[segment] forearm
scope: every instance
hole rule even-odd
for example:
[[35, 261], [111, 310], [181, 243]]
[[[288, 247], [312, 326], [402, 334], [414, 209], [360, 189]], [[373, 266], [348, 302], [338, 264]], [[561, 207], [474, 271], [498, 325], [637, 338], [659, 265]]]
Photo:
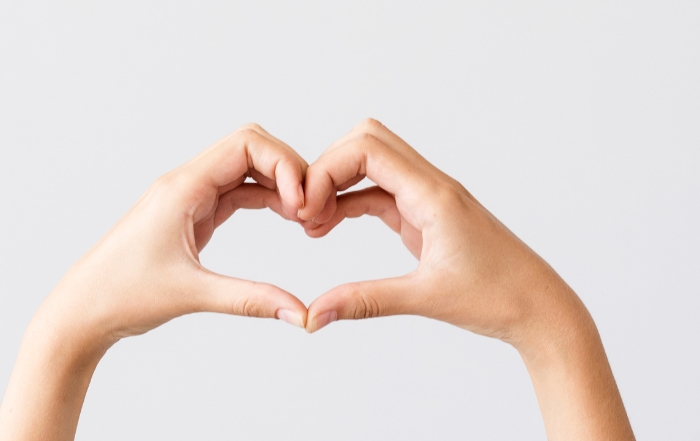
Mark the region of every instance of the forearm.
[[0, 441], [59, 441], [73, 440], [84, 400], [93, 372], [107, 347], [86, 346], [79, 331], [44, 320], [40, 309], [26, 331], [13, 372], [0, 408]]
[[570, 309], [563, 309], [557, 316], [551, 317], [546, 326], [541, 327], [542, 333], [533, 332], [532, 341], [518, 349], [525, 363], [533, 383], [545, 424], [549, 440], [634, 440], [634, 436], [596, 326], [584, 306], [581, 304]]

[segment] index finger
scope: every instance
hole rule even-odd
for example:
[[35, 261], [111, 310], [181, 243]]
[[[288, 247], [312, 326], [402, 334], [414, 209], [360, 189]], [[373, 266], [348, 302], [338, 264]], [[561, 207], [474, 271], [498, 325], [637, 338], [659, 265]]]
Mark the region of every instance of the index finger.
[[381, 128], [390, 134], [376, 134], [355, 130], [346, 136], [343, 143], [334, 145], [321, 155], [321, 157], [308, 168], [305, 183], [305, 207], [299, 211], [298, 216], [304, 220], [312, 220], [323, 210], [327, 200], [336, 192], [337, 188], [359, 176], [365, 175], [380, 187], [395, 197], [398, 209], [405, 211], [409, 218], [418, 214], [416, 208], [430, 200], [430, 192], [434, 192], [439, 184], [439, 177], [430, 171], [433, 167], [414, 150], [404, 142], [398, 143], [399, 138], [378, 123], [380, 127], [376, 127], [381, 133]]
[[270, 135], [257, 125], [248, 125], [234, 132], [216, 143], [195, 159], [183, 166], [189, 184], [195, 187], [203, 186], [213, 189], [228, 191], [232, 183], [241, 182], [250, 170], [255, 170], [265, 177], [275, 182], [283, 203], [296, 210], [304, 205], [304, 196], [302, 186], [307, 164], [293, 149]]

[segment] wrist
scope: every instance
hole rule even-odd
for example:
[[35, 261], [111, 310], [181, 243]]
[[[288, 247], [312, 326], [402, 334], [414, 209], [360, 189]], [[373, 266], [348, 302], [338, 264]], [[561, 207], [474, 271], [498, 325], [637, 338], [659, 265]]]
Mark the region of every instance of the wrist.
[[28, 344], [40, 352], [50, 355], [53, 359], [74, 367], [96, 365], [110, 347], [116, 343], [118, 339], [106, 332], [90, 320], [88, 315], [77, 306], [64, 301], [67, 296], [63, 296], [60, 291], [54, 291], [43, 303], [33, 317], [26, 331], [22, 345]]
[[580, 307], [549, 318], [533, 325], [531, 334], [516, 346], [530, 375], [545, 423], [548, 439], [610, 439], [633, 440], [634, 437], [597, 328], [586, 308], [581, 303]]
[[586, 307], [577, 295], [550, 266], [541, 261], [527, 270], [528, 277], [519, 282], [526, 292], [521, 298], [528, 299], [517, 306], [518, 312], [509, 333], [508, 342], [519, 352], [526, 363], [554, 361], [571, 351], [575, 351], [592, 342], [600, 343], [600, 339], [594, 322]]
[[607, 439], [634, 440], [633, 434], [599, 334], [593, 319], [579, 298], [563, 280], [551, 268], [536, 280], [537, 288], [530, 291], [529, 298], [531, 302], [518, 325], [510, 343], [518, 350], [530, 375], [545, 423], [548, 439]]
[[88, 370], [93, 370], [109, 348], [114, 343], [107, 343], [106, 339], [98, 339], [77, 324], [67, 323], [55, 317], [48, 317], [41, 309], [32, 319], [26, 331], [21, 347], [31, 351], [37, 358], [41, 357], [50, 361], [52, 365], [59, 365], [78, 373]]
[[0, 408], [0, 440], [41, 440], [45, 439], [66, 440], [73, 439], [81, 408], [94, 371], [108, 347], [88, 344], [76, 329], [71, 329], [53, 316], [47, 314], [47, 309], [43, 304], [26, 330], [12, 375]]
[[545, 320], [535, 322], [514, 346], [529, 369], [550, 369], [554, 367], [562, 367], [568, 364], [576, 363], [594, 353], [603, 352], [602, 342], [594, 322], [583, 305], [581, 310], [565, 312], [557, 316], [550, 316]]

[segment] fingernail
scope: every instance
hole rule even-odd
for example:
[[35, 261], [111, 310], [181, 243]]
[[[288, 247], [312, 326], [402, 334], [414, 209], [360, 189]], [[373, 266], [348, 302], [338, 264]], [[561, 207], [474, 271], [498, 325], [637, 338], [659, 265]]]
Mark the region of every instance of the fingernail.
[[305, 205], [304, 192], [302, 184], [300, 183], [298, 187], [298, 193], [301, 203], [301, 209], [303, 209]]
[[290, 310], [283, 309], [278, 310], [276, 315], [278, 319], [282, 320], [288, 323], [288, 324], [302, 328], [304, 328], [303, 321], [300, 315]]
[[331, 323], [337, 320], [337, 311], [328, 311], [319, 315], [315, 319], [315, 328], [314, 332], [315, 332], [326, 326]]

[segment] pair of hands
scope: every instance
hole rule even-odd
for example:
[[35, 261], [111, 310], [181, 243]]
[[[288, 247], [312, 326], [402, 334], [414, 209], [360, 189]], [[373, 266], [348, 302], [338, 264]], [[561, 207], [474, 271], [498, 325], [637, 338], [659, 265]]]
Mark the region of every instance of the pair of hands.
[[[521, 354], [533, 382], [549, 439], [635, 439], [595, 325], [579, 298], [547, 264], [498, 221], [457, 182], [437, 169], [397, 136], [375, 120], [366, 120], [330, 147], [310, 166], [291, 148], [256, 125], [244, 126], [180, 167], [160, 178], [97, 245], [75, 264], [42, 305], [27, 330], [0, 411], [0, 440], [72, 440], [92, 374], [106, 350], [121, 338], [144, 333], [176, 317], [200, 311], [279, 318], [313, 333], [334, 320], [364, 318], [396, 314], [415, 314], [437, 319], [512, 344]], [[198, 256], [217, 228], [237, 210], [267, 207], [301, 225], [310, 237], [322, 237], [344, 219], [367, 214], [381, 218], [396, 233], [419, 262], [416, 270], [402, 277], [353, 283], [336, 287], [315, 300], [308, 308], [293, 295], [270, 284], [247, 281], [216, 274], [201, 266]], [[340, 194], [366, 177], [378, 186]], [[249, 175], [258, 183], [244, 183]]]
[[[549, 285], [565, 286], [546, 264], [502, 225], [457, 182], [438, 170], [396, 135], [375, 120], [366, 120], [332, 145], [311, 167], [291, 148], [255, 124], [242, 127], [179, 168], [158, 179], [121, 221], [71, 269], [42, 309], [51, 311], [51, 320], [95, 341], [87, 343], [107, 347], [123, 337], [141, 334], [183, 314], [204, 311], [259, 317], [277, 317], [313, 333], [334, 320], [364, 318], [397, 314], [415, 314], [442, 320], [475, 332], [517, 344], [537, 325], [537, 315], [545, 313], [540, 306], [575, 299], [570, 291], [547, 289]], [[419, 261], [418, 269], [403, 277], [354, 283], [337, 287], [315, 300], [308, 309], [292, 294], [268, 284], [242, 280], [213, 273], [200, 264], [198, 256], [215, 232], [237, 209], [254, 209], [266, 207], [301, 225], [310, 237], [322, 237], [347, 217], [375, 215], [401, 236], [406, 247]], [[366, 177], [378, 186], [337, 195]], [[249, 175], [258, 183], [243, 183]]]

